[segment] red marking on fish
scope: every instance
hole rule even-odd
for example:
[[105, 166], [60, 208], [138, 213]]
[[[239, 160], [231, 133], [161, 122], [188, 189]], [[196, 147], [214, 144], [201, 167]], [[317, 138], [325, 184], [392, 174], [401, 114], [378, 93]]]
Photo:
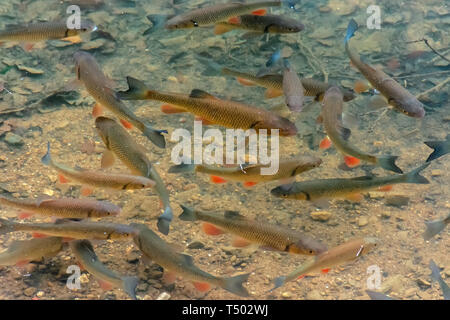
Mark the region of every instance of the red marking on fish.
[[102, 115], [103, 111], [103, 107], [98, 103], [97, 103], [93, 106], [92, 115], [95, 119], [96, 118]]
[[133, 127], [133, 125], [129, 122], [123, 119], [120, 119], [121, 124], [127, 129], [132, 129]]
[[211, 176], [211, 182], [215, 183], [216, 184], [221, 184], [226, 182], [226, 180], [221, 177], [215, 176]]
[[351, 168], [355, 167], [359, 165], [361, 161], [357, 158], [350, 156], [344, 156], [344, 160], [346, 165]]
[[100, 286], [103, 290], [108, 291], [112, 289], [113, 287], [114, 286], [110, 283], [105, 281], [99, 280], [97, 280]]
[[248, 182], [244, 182], [244, 186], [247, 187], [251, 187], [256, 185], [257, 183], [258, 182], [246, 181]]
[[161, 110], [162, 112], [167, 114], [182, 113], [187, 112], [184, 109], [180, 108], [177, 107], [169, 104], [164, 104], [162, 105], [161, 106]]
[[331, 147], [332, 143], [331, 140], [327, 137], [326, 137], [320, 142], [319, 147], [320, 149], [324, 149], [325, 150]]
[[252, 243], [244, 239], [239, 237], [235, 237], [232, 241], [232, 246], [238, 248], [246, 247], [250, 245]]
[[228, 22], [232, 24], [239, 24], [240, 22], [239, 18], [237, 17], [231, 17], [233, 18], [229, 18]]
[[69, 182], [69, 181], [64, 175], [60, 174], [58, 174], [58, 179], [60, 183], [64, 184]]
[[30, 218], [33, 214], [32, 213], [22, 212], [24, 213], [20, 213], [18, 216], [19, 220], [20, 218], [21, 220]]
[[48, 235], [42, 234], [43, 233], [33, 232], [32, 235], [33, 238], [44, 238], [48, 237]]
[[268, 12], [267, 11], [266, 9], [260, 9], [256, 10], [250, 13], [253, 15], [263, 16], [264, 15]]
[[377, 189], [380, 191], [382, 191], [387, 192], [392, 190], [393, 188], [393, 186], [392, 185], [388, 185], [386, 186], [382, 186]]
[[88, 187], [83, 186], [80, 191], [81, 193], [81, 195], [85, 196], [89, 196], [93, 193], [93, 189]]
[[236, 79], [241, 85], [248, 86], [253, 86], [256, 84], [253, 81], [246, 79], [238, 77]]
[[218, 228], [215, 226], [209, 223], [204, 222], [202, 225], [202, 228], [205, 233], [205, 234], [214, 236], [218, 235], [223, 234], [223, 231]]
[[210, 290], [211, 287], [210, 284], [206, 283], [198, 282], [193, 282], [194, 287], [198, 290], [202, 292], [206, 292], [206, 291]]
[[323, 274], [327, 274], [330, 270], [330, 268], [324, 268], [326, 269], [322, 269], [321, 271]]

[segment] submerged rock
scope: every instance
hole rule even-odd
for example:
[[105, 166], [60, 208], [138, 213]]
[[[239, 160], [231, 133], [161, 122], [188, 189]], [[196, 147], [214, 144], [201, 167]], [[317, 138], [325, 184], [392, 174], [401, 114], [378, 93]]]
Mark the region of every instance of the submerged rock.
[[8, 132], [5, 137], [5, 139], [4, 139], [7, 144], [11, 146], [17, 146], [15, 147], [22, 146], [24, 143], [23, 138], [20, 136], [11, 132]]

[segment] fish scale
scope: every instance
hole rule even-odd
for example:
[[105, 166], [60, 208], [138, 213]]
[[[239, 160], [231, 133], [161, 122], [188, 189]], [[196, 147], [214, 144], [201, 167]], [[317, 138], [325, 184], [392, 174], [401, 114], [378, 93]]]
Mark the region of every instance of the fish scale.
[[38, 41], [50, 39], [59, 39], [64, 38], [68, 36], [68, 30], [65, 22], [50, 22], [46, 23], [41, 23], [19, 27], [15, 27], [10, 30], [6, 30], [0, 33], [0, 40], [25, 41]]

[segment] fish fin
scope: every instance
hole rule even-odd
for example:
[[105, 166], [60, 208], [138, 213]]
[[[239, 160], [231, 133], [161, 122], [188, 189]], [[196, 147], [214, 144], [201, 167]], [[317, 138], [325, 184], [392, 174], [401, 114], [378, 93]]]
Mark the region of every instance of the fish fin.
[[429, 147], [433, 149], [434, 149], [425, 162], [429, 162], [442, 156], [450, 152], [450, 148], [448, 148], [444, 147], [449, 143], [446, 141], [428, 141], [424, 143]]
[[363, 198], [362, 194], [360, 193], [351, 193], [353, 194], [349, 194], [345, 196], [346, 199], [351, 201], [354, 202], [361, 202]]
[[172, 16], [173, 15], [154, 14], [150, 14], [152, 15], [147, 15], [146, 18], [151, 22], [153, 26], [145, 31], [142, 35], [147, 35], [163, 28], [167, 20], [171, 18]]
[[332, 143], [330, 139], [329, 139], [327, 135], [326, 137], [323, 138], [319, 145], [319, 148], [325, 150], [331, 147]]
[[284, 285], [286, 280], [286, 276], [281, 276], [274, 279], [274, 287], [268, 292], [270, 292]]
[[379, 191], [388, 192], [392, 190], [393, 188], [393, 186], [391, 185], [385, 185], [387, 186], [382, 186], [378, 188]]
[[118, 98], [122, 100], [141, 100], [145, 99], [149, 90], [147, 88], [145, 84], [141, 81], [132, 77], [128, 76], [127, 81], [129, 88], [127, 91], [121, 91], [116, 93], [117, 98]]
[[354, 84], [354, 91], [357, 93], [362, 93], [367, 91], [371, 88], [366, 80], [356, 80]]
[[248, 86], [253, 86], [256, 84], [253, 81], [239, 77], [236, 77], [236, 79], [241, 85]]
[[342, 126], [337, 126], [337, 129], [341, 137], [346, 141], [348, 140], [351, 134], [351, 130]]
[[320, 198], [318, 199], [312, 200], [312, 202], [317, 208], [321, 208], [324, 209], [329, 207], [330, 205], [330, 203], [328, 199], [324, 198]]
[[351, 19], [348, 25], [346, 35], [344, 41], [344, 43], [346, 43], [348, 42], [350, 38], [354, 36], [354, 34], [358, 28], [358, 26], [355, 20], [353, 19]]
[[202, 292], [206, 292], [210, 290], [211, 286], [211, 285], [205, 282], [193, 282], [194, 287], [199, 291]]
[[214, 123], [208, 120], [198, 116], [195, 116], [195, 121], [201, 121], [203, 125], [210, 125], [214, 124]]
[[95, 103], [93, 107], [92, 114], [93, 117], [96, 118], [102, 115], [103, 113], [103, 108], [101, 104], [97, 103]]
[[382, 156], [377, 158], [377, 164], [386, 170], [392, 171], [398, 173], [403, 173], [403, 172], [395, 163], [395, 162], [398, 157], [396, 156]]
[[220, 35], [228, 32], [232, 30], [233, 30], [233, 28], [225, 24], [216, 24], [214, 28], [214, 34], [216, 35]]
[[203, 222], [202, 226], [202, 230], [203, 230], [205, 234], [213, 236], [219, 235], [224, 233], [223, 231], [212, 224], [205, 222]]
[[268, 99], [269, 99], [281, 96], [283, 95], [283, 91], [281, 90], [271, 88], [267, 88], [265, 92], [265, 98]]
[[123, 126], [124, 127], [127, 129], [129, 129], [129, 130], [133, 128], [133, 125], [129, 122], [123, 119], [119, 119], [120, 122]]
[[358, 166], [360, 164], [361, 160], [352, 156], [346, 156], [348, 155], [344, 156], [344, 161], [346, 165], [350, 168], [352, 168]]
[[30, 260], [20, 260], [22, 261], [19, 261], [14, 265], [18, 267], [23, 267], [30, 263], [32, 261]]
[[326, 274], [330, 271], [330, 268], [325, 268], [321, 270], [321, 273]]
[[18, 214], [18, 219], [22, 220], [27, 219], [28, 219], [33, 216], [33, 213], [23, 212]]
[[97, 279], [97, 281], [102, 289], [106, 291], [108, 291], [112, 289], [113, 287], [114, 286], [110, 283], [99, 279]]
[[420, 172], [426, 168], [430, 165], [430, 162], [426, 162], [426, 163], [415, 169], [405, 174], [407, 183], [424, 184], [429, 184], [429, 181], [424, 177], [420, 175]]
[[158, 231], [165, 235], [168, 235], [170, 230], [170, 222], [171, 222], [173, 218], [173, 214], [172, 210], [170, 206], [166, 207], [163, 213], [158, 218], [157, 225]]
[[180, 253], [181, 256], [186, 264], [190, 266], [194, 265], [194, 262], [192, 256]]
[[234, 17], [229, 18], [227, 22], [231, 24], [236, 24], [236, 25], [240, 23], [240, 21], [239, 17], [236, 16]]
[[123, 282], [123, 289], [131, 298], [135, 300], [137, 299], [136, 294], [136, 288], [139, 282], [139, 279], [140, 278], [127, 276], [122, 278]]
[[293, 184], [295, 181], [295, 176], [291, 176], [293, 177], [285, 178], [279, 180], [280, 184], [284, 185]]
[[175, 282], [177, 274], [175, 272], [167, 270], [164, 270], [163, 277], [162, 276], [163, 281], [167, 284], [171, 284]]
[[69, 182], [69, 181], [63, 174], [59, 173], [58, 175], [58, 179], [60, 183], [64, 184]]
[[186, 110], [182, 108], [169, 104], [162, 104], [160, 108], [163, 113], [167, 114], [184, 113], [186, 112]]
[[47, 238], [48, 236], [48, 235], [36, 232], [34, 232], [31, 234], [33, 238]]
[[237, 211], [234, 211], [229, 210], [225, 211], [224, 216], [227, 219], [241, 219], [245, 217], [242, 215]]
[[266, 15], [267, 11], [267, 9], [257, 9], [259, 10], [252, 11], [251, 14], [253, 15], [262, 16]]
[[143, 134], [155, 145], [160, 148], [165, 148], [166, 146], [166, 142], [163, 133], [168, 134], [168, 130], [159, 130], [152, 128], [150, 124], [146, 122], [143, 122], [144, 128]]
[[185, 221], [196, 221], [197, 219], [194, 209], [186, 207], [187, 206], [181, 205], [180, 206], [183, 210], [182, 214], [178, 217], [180, 220]]
[[259, 182], [247, 181], [242, 184], [246, 187], [252, 187], [254, 186]]
[[22, 49], [27, 52], [33, 51], [32, 50], [34, 46], [34, 43], [24, 42], [22, 42], [19, 44]]
[[248, 281], [249, 276], [250, 274], [249, 273], [227, 278], [223, 278], [224, 282], [223, 289], [242, 297], [248, 297], [249, 295], [248, 291], [243, 287], [243, 283]]
[[76, 36], [65, 37], [67, 38], [62, 38], [63, 41], [68, 41], [72, 43], [73, 44], [81, 43], [82, 41], [82, 39], [80, 35], [74, 35]]
[[[429, 240], [442, 231], [446, 226], [446, 225], [442, 220], [439, 220], [435, 221], [425, 221], [426, 230], [423, 236], [425, 240]], [[0, 228], [1, 230], [1, 226]]]
[[226, 180], [221, 177], [215, 176], [213, 175], [210, 177], [211, 181], [212, 182], [216, 184], [221, 184], [226, 182]]
[[189, 97], [192, 98], [203, 98], [216, 99], [218, 98], [210, 94], [205, 91], [198, 89], [193, 89], [191, 92]]
[[50, 165], [52, 161], [50, 153], [50, 142], [48, 142], [47, 145], [47, 153], [41, 158], [41, 162], [46, 165]]
[[80, 192], [82, 196], [88, 197], [88, 196], [92, 195], [93, 191], [93, 189], [87, 186], [82, 186]]
[[101, 168], [104, 169], [109, 168], [113, 166], [115, 161], [115, 156], [113, 152], [109, 150], [105, 150], [102, 156], [101, 163]]
[[195, 164], [191, 164], [181, 163], [182, 164], [172, 166], [169, 168], [168, 173], [179, 173], [192, 172], [194, 171], [196, 166]]
[[232, 246], [238, 248], [246, 247], [250, 245], [252, 243], [243, 238], [235, 236], [232, 240]]

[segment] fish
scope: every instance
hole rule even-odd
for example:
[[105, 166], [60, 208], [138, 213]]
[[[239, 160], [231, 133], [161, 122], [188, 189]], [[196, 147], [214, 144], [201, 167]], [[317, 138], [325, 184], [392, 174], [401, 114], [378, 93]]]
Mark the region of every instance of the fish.
[[203, 91], [198, 89], [193, 89], [190, 95], [168, 93], [164, 93], [148, 89], [144, 83], [131, 77], [126, 77], [129, 87], [128, 91], [118, 93], [120, 98], [126, 100], [155, 100], [170, 104], [167, 109], [172, 113], [185, 112], [189, 112], [209, 123], [217, 124], [227, 128], [242, 129], [255, 129], [256, 133], [263, 129], [267, 130], [267, 134], [271, 134], [272, 129], [278, 129], [280, 136], [294, 136], [297, 132], [297, 128], [289, 119], [279, 116], [269, 111], [241, 103], [233, 101], [222, 100]]
[[265, 14], [266, 10], [256, 10], [265, 7], [271, 7], [280, 6], [286, 1], [260, 1], [262, 2], [248, 3], [233, 3], [217, 4], [196, 9], [189, 11], [168, 19], [165, 25], [165, 28], [170, 30], [177, 29], [183, 29], [213, 25], [219, 22], [228, 20], [229, 19], [243, 14], [250, 13], [261, 15]]
[[[377, 157], [372, 155], [367, 154], [353, 146], [347, 141], [350, 131], [349, 129], [344, 127], [342, 123], [343, 101], [343, 96], [339, 88], [333, 86], [326, 91], [323, 102], [321, 117], [325, 130], [329, 138], [333, 143], [337, 150], [347, 156], [346, 161], [348, 166], [359, 163], [359, 159], [381, 167], [387, 170], [399, 173], [404, 173], [395, 163], [397, 156], [381, 156]], [[348, 158], [350, 156], [357, 159]]]
[[271, 190], [271, 194], [277, 197], [291, 199], [313, 201], [326, 198], [339, 198], [346, 197], [352, 199], [362, 192], [385, 186], [402, 183], [423, 184], [428, 184], [429, 182], [426, 178], [420, 175], [421, 171], [428, 167], [430, 163], [426, 163], [407, 173], [399, 175], [393, 175], [381, 177], [367, 176], [362, 176], [354, 178], [350, 178], [322, 179], [306, 181], [296, 182], [292, 184], [279, 186]]
[[118, 275], [102, 263], [96, 254], [90, 241], [86, 240], [75, 240], [70, 242], [70, 247], [73, 254], [84, 269], [97, 278], [103, 288], [108, 288], [114, 286], [120, 288], [126, 292], [132, 299], [137, 300], [135, 291], [139, 281], [139, 278], [135, 277]]
[[93, 113], [94, 116], [99, 116], [102, 112], [102, 108], [105, 107], [119, 118], [124, 126], [128, 128], [135, 127], [139, 129], [152, 143], [161, 148], [165, 148], [166, 145], [163, 133], [167, 134], [167, 130], [156, 130], [146, 121], [141, 120], [118, 98], [116, 93], [112, 88], [111, 80], [106, 77], [94, 57], [89, 53], [82, 51], [78, 51], [73, 55], [76, 62], [75, 68], [77, 80], [82, 82], [89, 94], [93, 97], [96, 102]]
[[[244, 85], [251, 86], [256, 85], [261, 86], [267, 89], [265, 95], [266, 98], [272, 98], [284, 95], [282, 86], [283, 80], [283, 75], [279, 74], [270, 74], [259, 76], [238, 71], [227, 68], [222, 68], [222, 74], [233, 76], [237, 78], [238, 82]], [[315, 101], [322, 101], [325, 91], [332, 85], [310, 78], [300, 78], [302, 85], [304, 88], [304, 95], [315, 97]], [[344, 101], [349, 101], [355, 98], [354, 92], [343, 88], [340, 88], [344, 96]]]
[[368, 294], [372, 301], [373, 300], [399, 300], [388, 296], [385, 294], [381, 292], [378, 292], [370, 290], [366, 290], [367, 296]]
[[128, 225], [122, 224], [103, 222], [81, 221], [76, 221], [64, 219], [60, 219], [53, 223], [19, 223], [0, 218], [0, 234], [5, 234], [18, 231], [29, 232], [36, 238], [47, 236], [51, 236], [62, 237], [70, 239], [81, 239], [104, 240], [126, 240], [133, 236], [132, 235], [134, 229]]
[[432, 221], [426, 221], [425, 223], [426, 227], [426, 231], [425, 231], [423, 236], [425, 240], [429, 240], [444, 230], [446, 226], [450, 223], [450, 214], [449, 214], [444, 218], [439, 219]]
[[[278, 49], [272, 54], [268, 60], [265, 65], [266, 67], [267, 68], [275, 68], [276, 63], [279, 61], [282, 56], [282, 49]], [[271, 69], [268, 69], [269, 70]]]
[[450, 152], [450, 134], [448, 134], [445, 141], [429, 141], [425, 142], [426, 145], [434, 150], [429, 156], [426, 161], [427, 162], [434, 160], [447, 154]]
[[359, 26], [354, 19], [351, 19], [348, 25], [346, 35], [344, 40], [346, 52], [352, 63], [363, 75], [371, 84], [373, 88], [379, 91], [386, 99], [387, 103], [399, 111], [410, 117], [423, 118], [425, 115], [424, 105], [413, 95], [396, 81], [390, 77], [380, 69], [376, 69], [362, 61], [357, 53], [349, 49], [349, 41], [354, 35]]
[[117, 122], [112, 119], [104, 117], [97, 117], [95, 121], [95, 126], [107, 149], [102, 158], [102, 167], [107, 167], [113, 164], [116, 156], [135, 174], [151, 179], [155, 182], [155, 188], [164, 206], [164, 213], [158, 218], [157, 227], [160, 232], [167, 235], [169, 232], [170, 223], [173, 218], [173, 213], [170, 204], [170, 200], [169, 193], [166, 188], [164, 183], [157, 171], [152, 165], [146, 155], [142, 147], [136, 143], [132, 137]]
[[64, 183], [73, 180], [82, 184], [83, 184], [82, 191], [83, 196], [89, 195], [92, 191], [87, 186], [109, 189], [122, 190], [134, 190], [154, 187], [156, 183], [152, 180], [145, 177], [134, 175], [106, 173], [105, 172], [85, 169], [79, 167], [71, 168], [65, 165], [53, 161], [50, 154], [50, 143], [48, 142], [46, 155], [42, 157], [41, 162], [57, 170], [60, 174], [59, 178], [60, 182]]
[[100, 201], [88, 199], [84, 199], [62, 198], [58, 199], [50, 198], [26, 199], [19, 199], [4, 195], [0, 195], [0, 204], [7, 206], [24, 210], [24, 212], [19, 217], [25, 218], [32, 214], [36, 214], [44, 216], [64, 218], [70, 218], [81, 219], [95, 217], [93, 218], [98, 218], [110, 216], [117, 216], [121, 210], [118, 206], [106, 201]]
[[151, 260], [165, 269], [165, 274], [174, 273], [194, 282], [194, 286], [201, 291], [207, 291], [210, 284], [220, 287], [232, 293], [242, 297], [248, 297], [250, 293], [241, 285], [248, 280], [249, 274], [244, 274], [228, 278], [214, 276], [206, 272], [195, 266], [192, 257], [175, 251], [172, 247], [146, 226], [141, 224], [131, 224], [135, 229], [133, 238], [135, 243], [147, 259]]
[[76, 43], [81, 41], [80, 35], [92, 32], [97, 30], [97, 26], [90, 20], [81, 20], [79, 29], [68, 29], [66, 20], [57, 21], [41, 22], [23, 24], [11, 25], [7, 26], [5, 30], [0, 31], [0, 42], [9, 41], [16, 41], [32, 43], [49, 40], [54, 40], [58, 39], [70, 41]]
[[62, 238], [58, 237], [49, 237], [45, 238], [39, 238], [28, 240], [19, 240], [13, 241], [5, 251], [0, 252], [0, 266], [14, 266], [12, 265], [22, 266], [32, 261], [40, 261], [42, 258], [55, 256], [59, 252], [62, 250], [63, 246]]
[[301, 81], [299, 77], [286, 58], [283, 58], [284, 66], [282, 87], [285, 98], [285, 102], [288, 107], [291, 111], [297, 112], [301, 112], [303, 108], [304, 100], [304, 89]]
[[305, 28], [303, 24], [297, 20], [282, 16], [276, 15], [263, 15], [263, 16], [247, 14], [231, 18], [227, 21], [218, 23], [215, 25], [214, 32], [216, 34], [222, 34], [237, 29], [247, 30], [253, 33], [260, 34], [272, 33], [275, 34], [296, 33], [301, 31]]
[[272, 291], [284, 285], [285, 283], [306, 275], [312, 273], [321, 271], [326, 273], [330, 268], [354, 261], [360, 257], [365, 255], [378, 246], [379, 240], [372, 237], [365, 237], [367, 238], [354, 239], [347, 242], [311, 258], [304, 262], [301, 266], [285, 276], [281, 276], [274, 279], [274, 287], [269, 291]]
[[450, 300], [450, 287], [444, 281], [440, 273], [440, 269], [439, 268], [433, 260], [431, 258], [429, 265], [430, 268], [432, 273], [431, 276], [433, 280], [438, 282], [440, 286], [443, 293], [444, 299], [445, 300]]
[[278, 180], [289, 180], [293, 178], [297, 175], [317, 167], [321, 165], [322, 161], [321, 159], [313, 156], [303, 156], [295, 159], [279, 161], [279, 170], [273, 175], [261, 175], [261, 169], [270, 165], [252, 164], [244, 164], [240, 166], [230, 167], [219, 167], [203, 164], [198, 165], [190, 164], [182, 164], [173, 166], [169, 168], [169, 173], [176, 173], [193, 171], [203, 173], [210, 174], [212, 180], [217, 177], [223, 178], [224, 182], [227, 180], [233, 181], [242, 182], [246, 185], [253, 185], [257, 183], [261, 183]]
[[204, 223], [203, 228], [206, 234], [215, 235], [226, 232], [233, 234], [237, 237], [234, 241], [234, 245], [239, 247], [255, 243], [264, 248], [276, 251], [288, 252], [293, 254], [312, 255], [316, 255], [327, 250], [327, 246], [310, 237], [292, 229], [264, 222], [249, 219], [237, 212], [233, 211], [227, 211], [223, 214], [210, 212], [203, 212], [181, 205], [183, 212], [178, 218], [183, 221], [201, 221]]

